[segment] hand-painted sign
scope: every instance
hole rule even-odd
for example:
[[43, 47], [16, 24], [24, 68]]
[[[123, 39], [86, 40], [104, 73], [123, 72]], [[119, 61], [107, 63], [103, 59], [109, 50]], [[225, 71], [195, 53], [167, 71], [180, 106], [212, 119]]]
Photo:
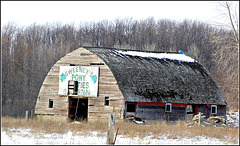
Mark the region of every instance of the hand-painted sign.
[[68, 81], [71, 80], [78, 81], [78, 95], [82, 96], [93, 97], [97, 97], [98, 85], [98, 81], [99, 67], [91, 67], [73, 66], [60, 66], [59, 79], [59, 95], [67, 95], [68, 93]]

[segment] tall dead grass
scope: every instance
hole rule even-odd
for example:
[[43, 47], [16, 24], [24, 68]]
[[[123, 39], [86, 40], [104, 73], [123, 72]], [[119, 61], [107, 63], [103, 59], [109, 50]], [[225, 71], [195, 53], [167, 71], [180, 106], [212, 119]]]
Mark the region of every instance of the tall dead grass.
[[[168, 134], [168, 138], [174, 139], [184, 137], [204, 136], [216, 138], [221, 139], [232, 138], [239, 139], [239, 128], [234, 128], [226, 126], [227, 127], [218, 127], [210, 126], [202, 127], [200, 126], [188, 127], [185, 122], [178, 122], [174, 124], [170, 124], [165, 122], [157, 122], [145, 125], [139, 125], [132, 122], [126, 122], [121, 120], [117, 121], [116, 120], [115, 131], [119, 128], [118, 134], [123, 134], [128, 137], [134, 137], [138, 135], [142, 138], [146, 136], [151, 135], [156, 138], [165, 134]], [[15, 128], [31, 129], [36, 132], [41, 131], [48, 133], [67, 133], [70, 129], [73, 133], [80, 132], [98, 131], [103, 133], [107, 131], [107, 122], [101, 121], [78, 122], [68, 123], [61, 123], [56, 121], [44, 120], [43, 121], [34, 119], [27, 122], [23, 118], [2, 117], [2, 129]]]
[[133, 136], [139, 135], [140, 137], [144, 137], [149, 135], [150, 134], [154, 135], [156, 137], [161, 136], [165, 134], [169, 134], [169, 138], [183, 137], [187, 136], [191, 137], [198, 136], [207, 136], [216, 138], [221, 139], [227, 137], [234, 137], [238, 138], [239, 136], [239, 129], [237, 128], [232, 128], [227, 126], [225, 127], [220, 127], [208, 126], [204, 127], [200, 126], [188, 127], [185, 122], [178, 122], [175, 124], [169, 124], [165, 122], [161, 122], [153, 123], [149, 125], [138, 125], [134, 123], [128, 123], [120, 122], [116, 124], [116, 127], [119, 127], [120, 134], [124, 134], [130, 137], [135, 137]]

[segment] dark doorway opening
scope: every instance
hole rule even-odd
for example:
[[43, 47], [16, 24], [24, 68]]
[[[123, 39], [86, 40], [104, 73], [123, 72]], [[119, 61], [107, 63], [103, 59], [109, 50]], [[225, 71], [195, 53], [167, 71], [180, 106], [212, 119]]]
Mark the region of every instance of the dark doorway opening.
[[69, 105], [68, 116], [70, 120], [71, 121], [75, 120], [76, 121], [80, 121], [87, 120], [88, 112], [88, 99], [77, 98], [73, 98], [69, 97]]
[[197, 112], [197, 105], [187, 105], [187, 114], [195, 114], [196, 116]]
[[192, 120], [195, 114], [196, 116], [197, 112], [197, 105], [189, 105], [191, 104], [187, 105], [187, 115], [186, 119], [187, 117], [187, 122], [193, 121]]
[[127, 105], [127, 112], [136, 112], [136, 103], [134, 102], [128, 102]]

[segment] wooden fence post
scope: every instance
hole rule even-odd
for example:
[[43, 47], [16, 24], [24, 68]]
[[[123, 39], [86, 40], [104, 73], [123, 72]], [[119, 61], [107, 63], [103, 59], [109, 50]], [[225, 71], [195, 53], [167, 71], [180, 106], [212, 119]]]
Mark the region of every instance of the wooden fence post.
[[119, 128], [117, 128], [117, 130], [114, 141], [113, 146], [115, 144], [118, 132]]
[[108, 125], [107, 134], [107, 144], [113, 145], [114, 143], [114, 133], [115, 119], [115, 113], [113, 113], [109, 115]]
[[28, 121], [28, 110], [26, 110], [26, 114], [25, 117], [27, 123]]
[[198, 124], [200, 127], [201, 121], [201, 112], [199, 112], [199, 119]]
[[34, 110], [32, 108], [31, 113], [31, 120], [33, 120]]

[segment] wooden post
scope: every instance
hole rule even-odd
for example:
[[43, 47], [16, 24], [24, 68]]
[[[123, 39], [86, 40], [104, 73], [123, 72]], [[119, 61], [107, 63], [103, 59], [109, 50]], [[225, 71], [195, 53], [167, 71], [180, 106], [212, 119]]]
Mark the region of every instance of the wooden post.
[[109, 115], [108, 127], [107, 132], [107, 144], [113, 145], [114, 143], [114, 133], [115, 119], [115, 113], [113, 113]]
[[198, 125], [202, 124], [201, 123], [201, 112], [199, 112], [199, 118]]
[[28, 122], [28, 110], [26, 110], [26, 116], [25, 114], [26, 122]]
[[167, 115], [166, 120], [168, 124], [169, 121], [169, 115]]
[[119, 128], [117, 128], [117, 130], [114, 141], [113, 146], [115, 144], [118, 132]]
[[34, 113], [33, 115], [34, 110], [32, 108], [31, 113], [31, 120], [33, 120], [33, 117]]

